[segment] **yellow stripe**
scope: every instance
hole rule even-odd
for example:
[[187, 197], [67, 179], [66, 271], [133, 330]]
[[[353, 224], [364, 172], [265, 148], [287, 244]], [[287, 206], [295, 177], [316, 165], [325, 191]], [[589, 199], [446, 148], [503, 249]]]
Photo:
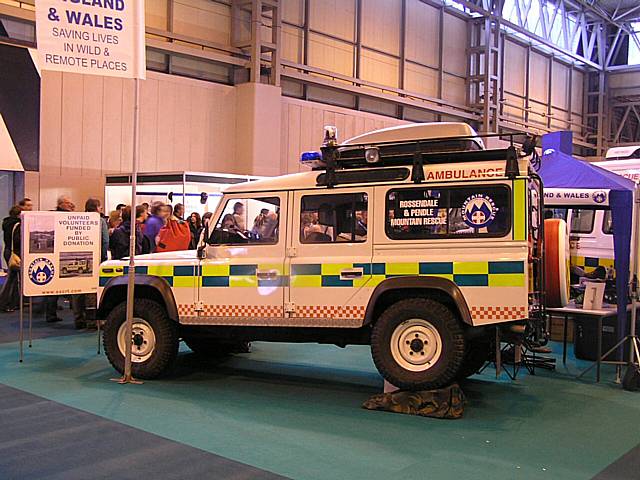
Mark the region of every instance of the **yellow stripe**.
[[321, 275], [340, 275], [342, 270], [351, 269], [353, 268], [353, 264], [349, 263], [339, 263], [335, 264], [321, 264]]
[[322, 277], [319, 275], [296, 275], [290, 277], [290, 283], [291, 287], [322, 287]]
[[489, 287], [520, 287], [524, 286], [525, 279], [523, 274], [490, 274], [488, 278]]
[[369, 282], [367, 283], [367, 287], [374, 287], [386, 280], [386, 276], [384, 275], [372, 275], [370, 278]]
[[202, 276], [229, 276], [230, 272], [230, 265], [202, 265]]
[[385, 269], [387, 275], [419, 275], [419, 264], [415, 262], [413, 263], [387, 263], [386, 266], [386, 271]]
[[124, 275], [124, 271], [123, 267], [106, 267], [106, 271], [107, 270], [111, 270], [111, 272], [109, 272], [105, 271], [105, 269], [101, 269], [100, 276], [103, 277], [115, 277]]
[[279, 263], [262, 263], [257, 265], [257, 270], [266, 271], [274, 271], [278, 272], [278, 275], [282, 275], [283, 268], [283, 264]]
[[453, 269], [454, 274], [488, 274], [488, 262], [454, 262]]
[[173, 276], [173, 265], [150, 265], [147, 270], [149, 275], [168, 277]]
[[514, 203], [513, 210], [514, 214], [513, 235], [513, 240], [526, 240], [527, 213], [526, 204], [526, 195], [525, 180], [521, 179], [513, 181], [513, 191]]
[[257, 287], [258, 285], [257, 276], [242, 275], [244, 276], [229, 276], [229, 287]]
[[353, 287], [357, 288], [362, 287], [366, 285], [369, 285], [369, 277], [367, 276], [363, 276], [365, 277], [353, 279], [352, 282]]
[[173, 287], [180, 288], [196, 288], [198, 285], [198, 277], [188, 276], [174, 276], [173, 279]]

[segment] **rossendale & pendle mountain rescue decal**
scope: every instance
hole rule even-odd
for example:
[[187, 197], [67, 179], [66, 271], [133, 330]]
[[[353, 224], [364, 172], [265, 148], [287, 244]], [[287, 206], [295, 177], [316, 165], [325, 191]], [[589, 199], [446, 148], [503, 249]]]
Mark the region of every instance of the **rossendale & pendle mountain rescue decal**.
[[464, 202], [462, 206], [463, 216], [463, 220], [469, 227], [477, 229], [486, 227], [494, 221], [498, 210], [492, 198], [487, 195], [479, 193], [469, 196]]

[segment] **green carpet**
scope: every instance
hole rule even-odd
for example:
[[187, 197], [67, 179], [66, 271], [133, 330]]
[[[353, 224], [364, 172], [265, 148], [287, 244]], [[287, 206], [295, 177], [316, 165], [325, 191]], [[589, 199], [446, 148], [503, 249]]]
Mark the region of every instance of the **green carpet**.
[[266, 470], [296, 479], [386, 479], [390, 478], [477, 479], [547, 478], [588, 479], [639, 443], [640, 397], [608, 382], [599, 385], [575, 379], [564, 369], [532, 376], [523, 373], [516, 382], [494, 380], [492, 370], [462, 385], [469, 400], [464, 419], [455, 421], [439, 420], [363, 410], [359, 407], [364, 400], [381, 389], [382, 382], [371, 361], [368, 347], [339, 348], [330, 346], [257, 343], [252, 354], [238, 356], [221, 364], [201, 365], [184, 346], [176, 373], [170, 379], [123, 386], [108, 381], [115, 374], [104, 357], [95, 355], [95, 336], [89, 335], [37, 340], [22, 365], [18, 364], [16, 344], [0, 345], [0, 382], [4, 384]]

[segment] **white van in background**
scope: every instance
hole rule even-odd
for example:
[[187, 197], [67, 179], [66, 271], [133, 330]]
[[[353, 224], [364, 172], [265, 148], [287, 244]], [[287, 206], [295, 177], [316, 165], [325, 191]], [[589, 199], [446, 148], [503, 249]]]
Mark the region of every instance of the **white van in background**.
[[613, 147], [608, 150], [605, 156], [606, 160], [599, 162], [594, 162], [594, 164], [600, 167], [632, 180], [637, 183], [640, 182], [640, 145], [633, 145], [631, 146]]
[[570, 236], [570, 264], [579, 267], [589, 273], [601, 266], [605, 268], [608, 274], [613, 275], [614, 259], [614, 251], [611, 212], [608, 208], [609, 190], [594, 191], [592, 190], [548, 188], [545, 192], [545, 204], [546, 218], [563, 218], [569, 226]]

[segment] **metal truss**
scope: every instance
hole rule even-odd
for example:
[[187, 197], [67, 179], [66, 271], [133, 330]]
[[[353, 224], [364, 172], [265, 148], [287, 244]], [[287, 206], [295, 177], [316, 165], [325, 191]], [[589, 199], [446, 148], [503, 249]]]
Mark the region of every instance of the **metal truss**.
[[611, 104], [609, 112], [610, 120], [610, 126], [609, 131], [611, 143], [616, 145], [633, 144], [637, 145], [640, 144], [640, 95], [634, 95], [617, 98], [615, 102]]
[[451, 0], [463, 7], [468, 13], [498, 19], [505, 31], [549, 50], [561, 58], [576, 62], [597, 70], [607, 70], [619, 53], [623, 37], [627, 36], [640, 46], [640, 40], [628, 22], [633, 18], [633, 14], [637, 9], [640, 13], [640, 6], [621, 12], [609, 13], [596, 6], [597, 2], [584, 0]]

